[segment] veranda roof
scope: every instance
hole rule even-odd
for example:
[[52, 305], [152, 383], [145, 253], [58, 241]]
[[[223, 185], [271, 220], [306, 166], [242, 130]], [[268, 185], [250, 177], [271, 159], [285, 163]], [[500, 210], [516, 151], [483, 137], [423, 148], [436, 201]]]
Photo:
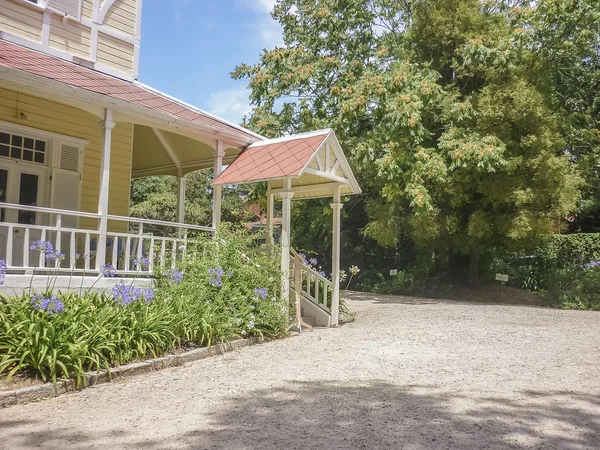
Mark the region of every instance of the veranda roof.
[[272, 192], [281, 191], [284, 179], [290, 178], [295, 198], [308, 198], [331, 197], [335, 189], [340, 186], [342, 195], [359, 194], [361, 191], [333, 130], [327, 129], [317, 131], [256, 142], [248, 146], [224, 171], [213, 183], [220, 185], [251, 183], [268, 181]]
[[214, 152], [217, 139], [223, 141], [223, 149], [227, 152], [223, 163], [228, 164], [249, 144], [264, 137], [205, 112], [140, 83], [123, 80], [68, 61], [8, 42], [0, 39], [0, 79], [6, 87], [33, 94], [52, 101], [76, 106], [101, 117], [103, 108], [113, 109], [117, 115], [116, 121], [135, 123], [133, 150], [132, 177], [154, 175], [171, 175], [184, 174], [214, 165]]

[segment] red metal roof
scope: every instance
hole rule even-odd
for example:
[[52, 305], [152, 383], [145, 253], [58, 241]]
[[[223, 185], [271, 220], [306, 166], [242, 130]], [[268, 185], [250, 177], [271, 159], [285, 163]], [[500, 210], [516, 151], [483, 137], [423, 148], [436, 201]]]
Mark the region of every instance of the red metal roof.
[[128, 81], [121, 80], [105, 74], [29, 49], [4, 41], [0, 40], [0, 65], [12, 68], [79, 88], [158, 111], [207, 126], [217, 130], [239, 135], [240, 139], [244, 139], [249, 143], [259, 139], [256, 135], [240, 127], [234, 126], [209, 115], [192, 107]]
[[308, 134], [306, 136], [296, 135], [278, 139], [257, 142], [251, 145], [238, 156], [215, 181], [214, 184], [233, 184], [296, 176], [300, 175], [302, 170], [329, 135], [332, 130], [322, 130], [324, 131]]

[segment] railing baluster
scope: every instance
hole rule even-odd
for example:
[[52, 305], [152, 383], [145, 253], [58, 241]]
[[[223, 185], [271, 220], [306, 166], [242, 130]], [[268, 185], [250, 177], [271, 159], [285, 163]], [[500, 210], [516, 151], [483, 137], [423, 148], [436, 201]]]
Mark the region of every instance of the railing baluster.
[[90, 269], [90, 261], [91, 257], [90, 250], [90, 243], [91, 237], [89, 232], [88, 231], [85, 235], [84, 251], [84, 255], [88, 256], [84, 259], [84, 267], [86, 271]]
[[131, 238], [129, 235], [126, 239], [126, 244], [124, 262], [124, 268], [125, 272], [130, 270], [130, 266], [131, 248], [130, 249], [131, 243]]
[[[118, 249], [118, 245], [119, 239], [117, 236], [113, 236], [112, 245], [112, 264], [115, 269], [118, 270], [118, 253], [117, 255]], [[108, 237], [107, 239], [107, 243], [109, 241]]]
[[[61, 233], [60, 229], [62, 226], [62, 218], [61, 214], [57, 214], [56, 217], [56, 230], [55, 251], [60, 253], [61, 249]], [[60, 260], [58, 264], [60, 268]]]
[[24, 230], [23, 254], [23, 267], [28, 269], [29, 265], [30, 237], [30, 231], [28, 227], [27, 226]]
[[166, 250], [166, 240], [163, 238], [161, 241], [161, 245], [160, 264], [161, 268], [164, 267], [165, 258]]
[[175, 266], [177, 254], [178, 239], [174, 239], [172, 242], [172, 247], [171, 256], [172, 260], [171, 263], [171, 267], [174, 268]]
[[[40, 252], [39, 258], [38, 265], [39, 268], [43, 268], [45, 265], [45, 256], [43, 252]], [[46, 229], [42, 229], [41, 236], [41, 241], [46, 241]]]
[[6, 260], [5, 260], [7, 267], [12, 267], [13, 240], [14, 229], [13, 225], [9, 225], [8, 228], [8, 236], [6, 248]]
[[152, 272], [154, 268], [154, 251], [155, 239], [152, 237], [150, 240], [149, 259], [150, 261], [149, 270]]
[[72, 230], [70, 233], [69, 260], [70, 265], [70, 269], [74, 269], [76, 265], [75, 252], [76, 254], [76, 238], [75, 234]]
[[319, 278], [316, 277], [315, 280], [315, 295], [314, 295], [317, 302], [318, 305], [320, 303], [319, 298], [319, 285], [320, 281]]
[[138, 243], [136, 255], [137, 259], [140, 260], [143, 256], [143, 225], [141, 222], [139, 225], [138, 235], [139, 235], [138, 239]]

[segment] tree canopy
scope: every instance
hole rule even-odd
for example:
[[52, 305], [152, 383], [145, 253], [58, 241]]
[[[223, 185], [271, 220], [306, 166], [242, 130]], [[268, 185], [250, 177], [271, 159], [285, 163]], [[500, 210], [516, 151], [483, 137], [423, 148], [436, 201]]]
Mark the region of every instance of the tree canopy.
[[[359, 259], [352, 249], [361, 248], [360, 241], [372, 239], [390, 249], [387, 260], [397, 258], [397, 246], [408, 241], [417, 254], [410, 264], [425, 266], [469, 265], [471, 281], [477, 282], [480, 257], [491, 250], [511, 249], [539, 234], [564, 230], [574, 218], [582, 224], [600, 211], [599, 176], [598, 86], [600, 81], [600, 11], [596, 0], [545, 0], [539, 1], [477, 0], [279, 0], [272, 15], [282, 26], [285, 46], [263, 51], [258, 65], [238, 65], [232, 76], [249, 82], [253, 112], [244, 125], [269, 137], [327, 127], [335, 128], [365, 193], [350, 202], [344, 221], [360, 228], [360, 233], [351, 230], [347, 257]], [[304, 218], [322, 216], [324, 203], [298, 205]], [[296, 238], [309, 247], [310, 223], [296, 230]]]

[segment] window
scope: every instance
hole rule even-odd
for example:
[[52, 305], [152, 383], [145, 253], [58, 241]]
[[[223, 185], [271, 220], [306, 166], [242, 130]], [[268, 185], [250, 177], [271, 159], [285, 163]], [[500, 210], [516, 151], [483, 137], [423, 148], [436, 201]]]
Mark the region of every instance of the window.
[[47, 141], [33, 138], [26, 137], [21, 135], [0, 132], [0, 156], [19, 160], [32, 162], [42, 164], [46, 164], [46, 155]]

